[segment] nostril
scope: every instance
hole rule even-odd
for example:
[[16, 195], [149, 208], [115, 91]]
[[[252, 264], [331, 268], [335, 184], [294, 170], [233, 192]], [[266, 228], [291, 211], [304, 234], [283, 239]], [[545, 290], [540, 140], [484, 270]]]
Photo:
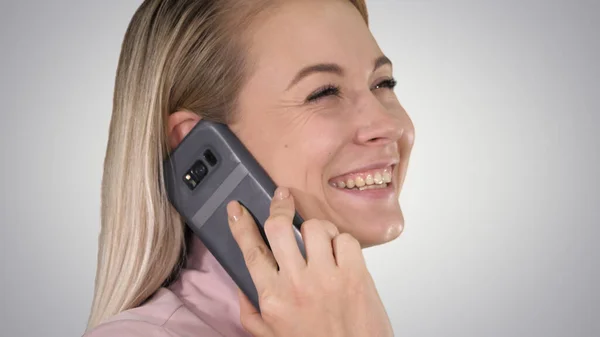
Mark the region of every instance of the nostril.
[[375, 137], [368, 140], [367, 143], [374, 145], [384, 144], [390, 142], [390, 139], [385, 137]]

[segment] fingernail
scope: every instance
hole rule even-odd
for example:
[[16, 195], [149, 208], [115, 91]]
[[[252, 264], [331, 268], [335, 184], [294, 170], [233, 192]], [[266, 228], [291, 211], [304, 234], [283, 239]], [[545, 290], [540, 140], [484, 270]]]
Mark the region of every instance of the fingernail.
[[275, 193], [276, 197], [280, 200], [287, 199], [285, 198], [289, 197], [289, 191], [287, 188], [283, 187], [278, 187]]
[[229, 217], [233, 222], [237, 222], [241, 217], [242, 213], [242, 209], [240, 204], [236, 201], [231, 201], [227, 206], [227, 210]]

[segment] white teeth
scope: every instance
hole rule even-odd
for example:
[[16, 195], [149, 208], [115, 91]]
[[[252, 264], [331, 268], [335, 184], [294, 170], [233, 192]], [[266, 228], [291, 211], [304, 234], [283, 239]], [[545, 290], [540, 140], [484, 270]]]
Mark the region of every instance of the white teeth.
[[374, 173], [369, 173], [365, 175], [358, 175], [353, 178], [349, 178], [345, 181], [339, 181], [333, 182], [330, 184], [334, 187], [341, 188], [364, 190], [371, 187], [384, 188], [388, 186], [392, 181], [391, 169], [387, 168], [382, 171], [377, 171]]
[[370, 185], [362, 187], [359, 188], [360, 191], [363, 191], [369, 189], [379, 189], [386, 188], [387, 186], [387, 184], [382, 184], [380, 185]]
[[382, 176], [383, 180], [383, 182], [388, 183], [392, 182], [391, 181], [391, 174], [388, 170], [384, 171]]
[[377, 172], [377, 174], [376, 172], [373, 178], [374, 183], [379, 185], [383, 183], [383, 178], [381, 174], [382, 173]]
[[346, 187], [351, 189], [355, 187], [355, 181], [351, 179], [348, 179], [346, 183]]
[[356, 187], [360, 188], [361, 187], [365, 186], [365, 180], [361, 177], [356, 177], [355, 180]]

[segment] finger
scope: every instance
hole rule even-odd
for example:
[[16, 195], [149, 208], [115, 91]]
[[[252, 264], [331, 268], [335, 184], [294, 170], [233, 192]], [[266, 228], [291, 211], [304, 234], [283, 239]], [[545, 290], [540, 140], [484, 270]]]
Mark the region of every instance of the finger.
[[337, 265], [342, 268], [350, 268], [359, 269], [366, 268], [366, 264], [360, 243], [351, 235], [347, 233], [343, 233], [333, 238], [333, 249]]
[[314, 220], [308, 220], [302, 224], [301, 229], [303, 239], [305, 246], [307, 258], [307, 265], [328, 268], [335, 267], [336, 263], [332, 243], [332, 239], [339, 234], [337, 227], [332, 223], [328, 221]]
[[277, 275], [277, 264], [272, 254], [263, 239], [252, 216], [248, 212], [247, 210], [236, 201], [231, 201], [227, 206], [228, 218], [231, 231], [234, 238], [238, 244], [243, 255], [246, 264], [258, 292], [260, 293], [271, 285]]
[[306, 262], [301, 253], [294, 235], [293, 224], [293, 219], [295, 212], [293, 197], [290, 194], [288, 188], [278, 188], [272, 201], [270, 208], [270, 215], [265, 224], [264, 229], [272, 251], [275, 258], [279, 265], [280, 269], [285, 271], [298, 270], [306, 266]]
[[256, 337], [269, 337], [273, 336], [273, 335], [269, 327], [264, 321], [261, 315], [254, 306], [244, 293], [238, 288], [238, 294], [240, 306], [240, 320], [243, 327], [251, 334]]

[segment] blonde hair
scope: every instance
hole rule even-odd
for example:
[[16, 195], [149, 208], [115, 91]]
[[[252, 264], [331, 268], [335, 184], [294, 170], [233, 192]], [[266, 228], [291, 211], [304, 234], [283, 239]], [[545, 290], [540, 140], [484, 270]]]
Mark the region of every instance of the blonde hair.
[[[94, 296], [88, 324], [88, 329], [125, 310], [139, 306], [160, 288], [176, 277], [179, 269], [185, 261], [185, 229], [180, 217], [168, 202], [163, 181], [162, 162], [168, 152], [166, 121], [169, 114], [179, 110], [185, 110], [201, 114], [203, 118], [225, 123], [230, 122], [235, 108], [236, 98], [250, 67], [245, 60], [241, 32], [247, 33], [252, 20], [263, 13], [275, 1], [261, 0], [145, 0], [135, 13], [124, 37], [116, 78], [112, 113], [102, 182], [101, 205], [101, 226]], [[368, 17], [364, 0], [350, 0], [359, 11], [368, 24]]]

